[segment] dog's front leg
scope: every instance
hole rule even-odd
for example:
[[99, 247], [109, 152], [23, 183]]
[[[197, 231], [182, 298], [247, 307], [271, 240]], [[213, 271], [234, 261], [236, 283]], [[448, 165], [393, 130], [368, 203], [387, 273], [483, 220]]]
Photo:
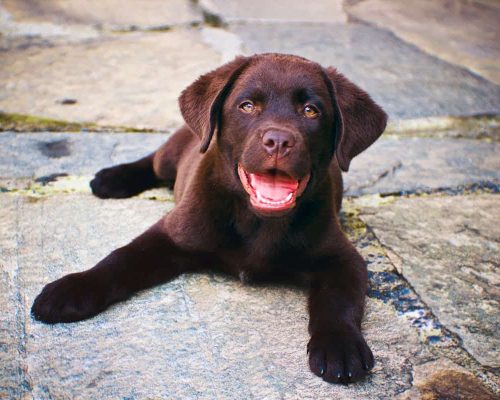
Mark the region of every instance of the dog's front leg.
[[136, 292], [172, 279], [182, 273], [202, 269], [206, 264], [208, 256], [184, 251], [174, 244], [165, 231], [163, 219], [129, 244], [114, 251], [102, 260], [94, 267], [86, 271], [67, 275], [45, 286], [34, 302], [32, 309], [32, 315], [37, 319], [47, 323], [70, 322], [77, 321], [89, 318], [103, 311], [112, 304], [126, 299]]
[[321, 264], [329, 264], [323, 272], [313, 274], [309, 300], [309, 311], [310, 315], [309, 330], [311, 337], [308, 347], [309, 363], [312, 372], [329, 382], [346, 383], [360, 379], [374, 366], [373, 356], [361, 333], [361, 323], [367, 286], [367, 273], [364, 261], [354, 248], [348, 243], [341, 255], [334, 256], [322, 259]]

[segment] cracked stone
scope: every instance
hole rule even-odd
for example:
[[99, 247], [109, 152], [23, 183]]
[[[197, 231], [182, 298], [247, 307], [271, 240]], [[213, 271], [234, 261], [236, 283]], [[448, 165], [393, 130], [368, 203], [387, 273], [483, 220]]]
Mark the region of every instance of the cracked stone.
[[[374, 352], [377, 365], [366, 381], [346, 387], [326, 383], [309, 373], [305, 349], [308, 338], [305, 294], [301, 289], [283, 286], [244, 286], [239, 281], [212, 274], [187, 275], [159, 287], [144, 291], [92, 319], [78, 323], [50, 326], [31, 320], [28, 308], [43, 285], [65, 274], [88, 268], [116, 247], [124, 244], [153, 223], [172, 206], [165, 203], [136, 199], [103, 201], [88, 195], [79, 194], [33, 199], [28, 196], [0, 196], [0, 220], [3, 226], [0, 261], [3, 273], [17, 276], [17, 281], [7, 287], [10, 300], [5, 306], [2, 321], [17, 313], [26, 332], [22, 370], [1, 372], [8, 380], [3, 390], [11, 397], [31, 396], [38, 398], [51, 398], [101, 397], [104, 392], [109, 397], [231, 399], [236, 392], [243, 398], [289, 399], [354, 398], [374, 399], [392, 397], [411, 388], [412, 366], [434, 359], [418, 339], [416, 332], [386, 304], [373, 298], [368, 300], [364, 329], [368, 341]], [[11, 325], [6, 324], [1, 338], [8, 337], [12, 346], [23, 339]], [[18, 381], [29, 378], [30, 386], [18, 386]], [[15, 367], [16, 363], [2, 363], [2, 369]], [[9, 356], [1, 353], [2, 360]]]
[[350, 79], [366, 90], [377, 102], [381, 104], [393, 119], [451, 115], [470, 115], [500, 112], [500, 87], [479, 77], [464, 69], [438, 59], [399, 39], [388, 31], [362, 24], [309, 24], [233, 23], [228, 28], [240, 36], [248, 54], [273, 51], [296, 54], [314, 60], [325, 66], [335, 66]]
[[[0, 108], [3, 112], [25, 114], [76, 122], [93, 122], [103, 125], [124, 126], [165, 130], [180, 126], [183, 121], [176, 101], [181, 91], [201, 74], [217, 67], [221, 60], [220, 55], [205, 43], [196, 29], [156, 33], [135, 32], [124, 35], [116, 35], [69, 45], [23, 47], [6, 51], [0, 61]], [[57, 101], [62, 98], [77, 98], [79, 102], [69, 107]]]
[[353, 159], [351, 168], [348, 173], [344, 174], [346, 193], [352, 195], [424, 191], [442, 188], [451, 188], [483, 181], [500, 182], [500, 143], [465, 139], [457, 140], [452, 139], [412, 138], [390, 138], [382, 137], [363, 153]]
[[500, 229], [494, 218], [500, 214], [498, 194], [472, 194], [467, 196], [402, 198], [374, 207], [363, 207], [360, 215], [361, 219], [370, 226], [383, 245], [391, 250], [389, 254], [396, 254], [402, 273], [443, 325], [460, 337], [466, 350], [483, 366], [498, 367], [500, 363], [498, 352], [498, 336], [499, 326], [498, 315], [500, 292], [499, 288], [498, 257], [500, 250]]
[[412, 0], [403, 2], [397, 2], [389, 0], [369, 0], [356, 3], [352, 6], [347, 6], [348, 14], [362, 20], [393, 32], [404, 40], [415, 45], [426, 52], [454, 64], [461, 65], [500, 85], [500, 68], [498, 62], [500, 55], [499, 30], [500, 8], [499, 3], [494, 1], [441, 0], [427, 1]]

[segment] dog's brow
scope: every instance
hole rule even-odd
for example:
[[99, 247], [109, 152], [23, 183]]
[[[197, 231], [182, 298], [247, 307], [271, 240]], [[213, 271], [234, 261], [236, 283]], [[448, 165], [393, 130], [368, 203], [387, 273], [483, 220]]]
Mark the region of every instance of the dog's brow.
[[255, 101], [264, 101], [267, 97], [265, 91], [260, 88], [246, 88], [246, 89], [238, 93], [237, 97], [237, 101], [241, 101], [249, 99]]
[[309, 102], [314, 103], [314, 104], [323, 108], [323, 101], [321, 97], [317, 92], [310, 88], [302, 88], [304, 87], [295, 89], [292, 93], [292, 102], [302, 104]]

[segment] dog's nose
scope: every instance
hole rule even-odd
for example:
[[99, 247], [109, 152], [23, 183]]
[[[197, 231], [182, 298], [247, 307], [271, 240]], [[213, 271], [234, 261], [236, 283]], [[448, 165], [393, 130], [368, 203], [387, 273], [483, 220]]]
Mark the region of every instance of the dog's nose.
[[292, 133], [284, 131], [273, 130], [269, 130], [263, 135], [262, 139], [262, 143], [264, 147], [268, 154], [273, 155], [277, 154], [279, 158], [285, 156], [289, 153], [291, 148], [295, 145], [295, 139]]

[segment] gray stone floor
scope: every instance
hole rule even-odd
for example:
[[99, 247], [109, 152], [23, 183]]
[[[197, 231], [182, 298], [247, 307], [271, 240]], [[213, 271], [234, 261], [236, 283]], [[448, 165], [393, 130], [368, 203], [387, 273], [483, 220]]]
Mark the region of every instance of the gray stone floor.
[[[500, 123], [499, 50], [498, 44], [500, 8], [495, 0], [388, 1], [384, 0], [293, 2], [183, 0], [139, 2], [61, 0], [2, 0], [0, 8], [0, 154], [0, 399], [160, 399], [494, 399], [500, 395], [499, 312]], [[33, 299], [45, 284], [61, 275], [90, 267], [116, 247], [125, 244], [173, 207], [171, 193], [161, 187], [129, 200], [99, 200], [91, 195], [87, 182], [99, 168], [136, 159], [156, 149], [182, 121], [175, 101], [181, 90], [197, 76], [240, 53], [248, 54], [266, 51], [291, 52], [334, 66], [371, 93], [392, 117], [386, 135], [354, 161], [345, 179], [346, 197], [341, 215], [344, 228], [368, 263], [371, 283], [363, 329], [376, 358], [376, 367], [365, 381], [346, 387], [327, 384], [309, 373], [306, 355], [307, 332], [306, 293], [298, 287], [245, 285], [220, 275], [188, 275], [142, 293], [86, 322], [50, 326], [34, 321], [28, 313]], [[82, 124], [80, 132], [46, 132], [47, 121], [41, 117]], [[153, 133], [123, 132], [147, 128]], [[111, 132], [97, 132], [102, 126]]]

